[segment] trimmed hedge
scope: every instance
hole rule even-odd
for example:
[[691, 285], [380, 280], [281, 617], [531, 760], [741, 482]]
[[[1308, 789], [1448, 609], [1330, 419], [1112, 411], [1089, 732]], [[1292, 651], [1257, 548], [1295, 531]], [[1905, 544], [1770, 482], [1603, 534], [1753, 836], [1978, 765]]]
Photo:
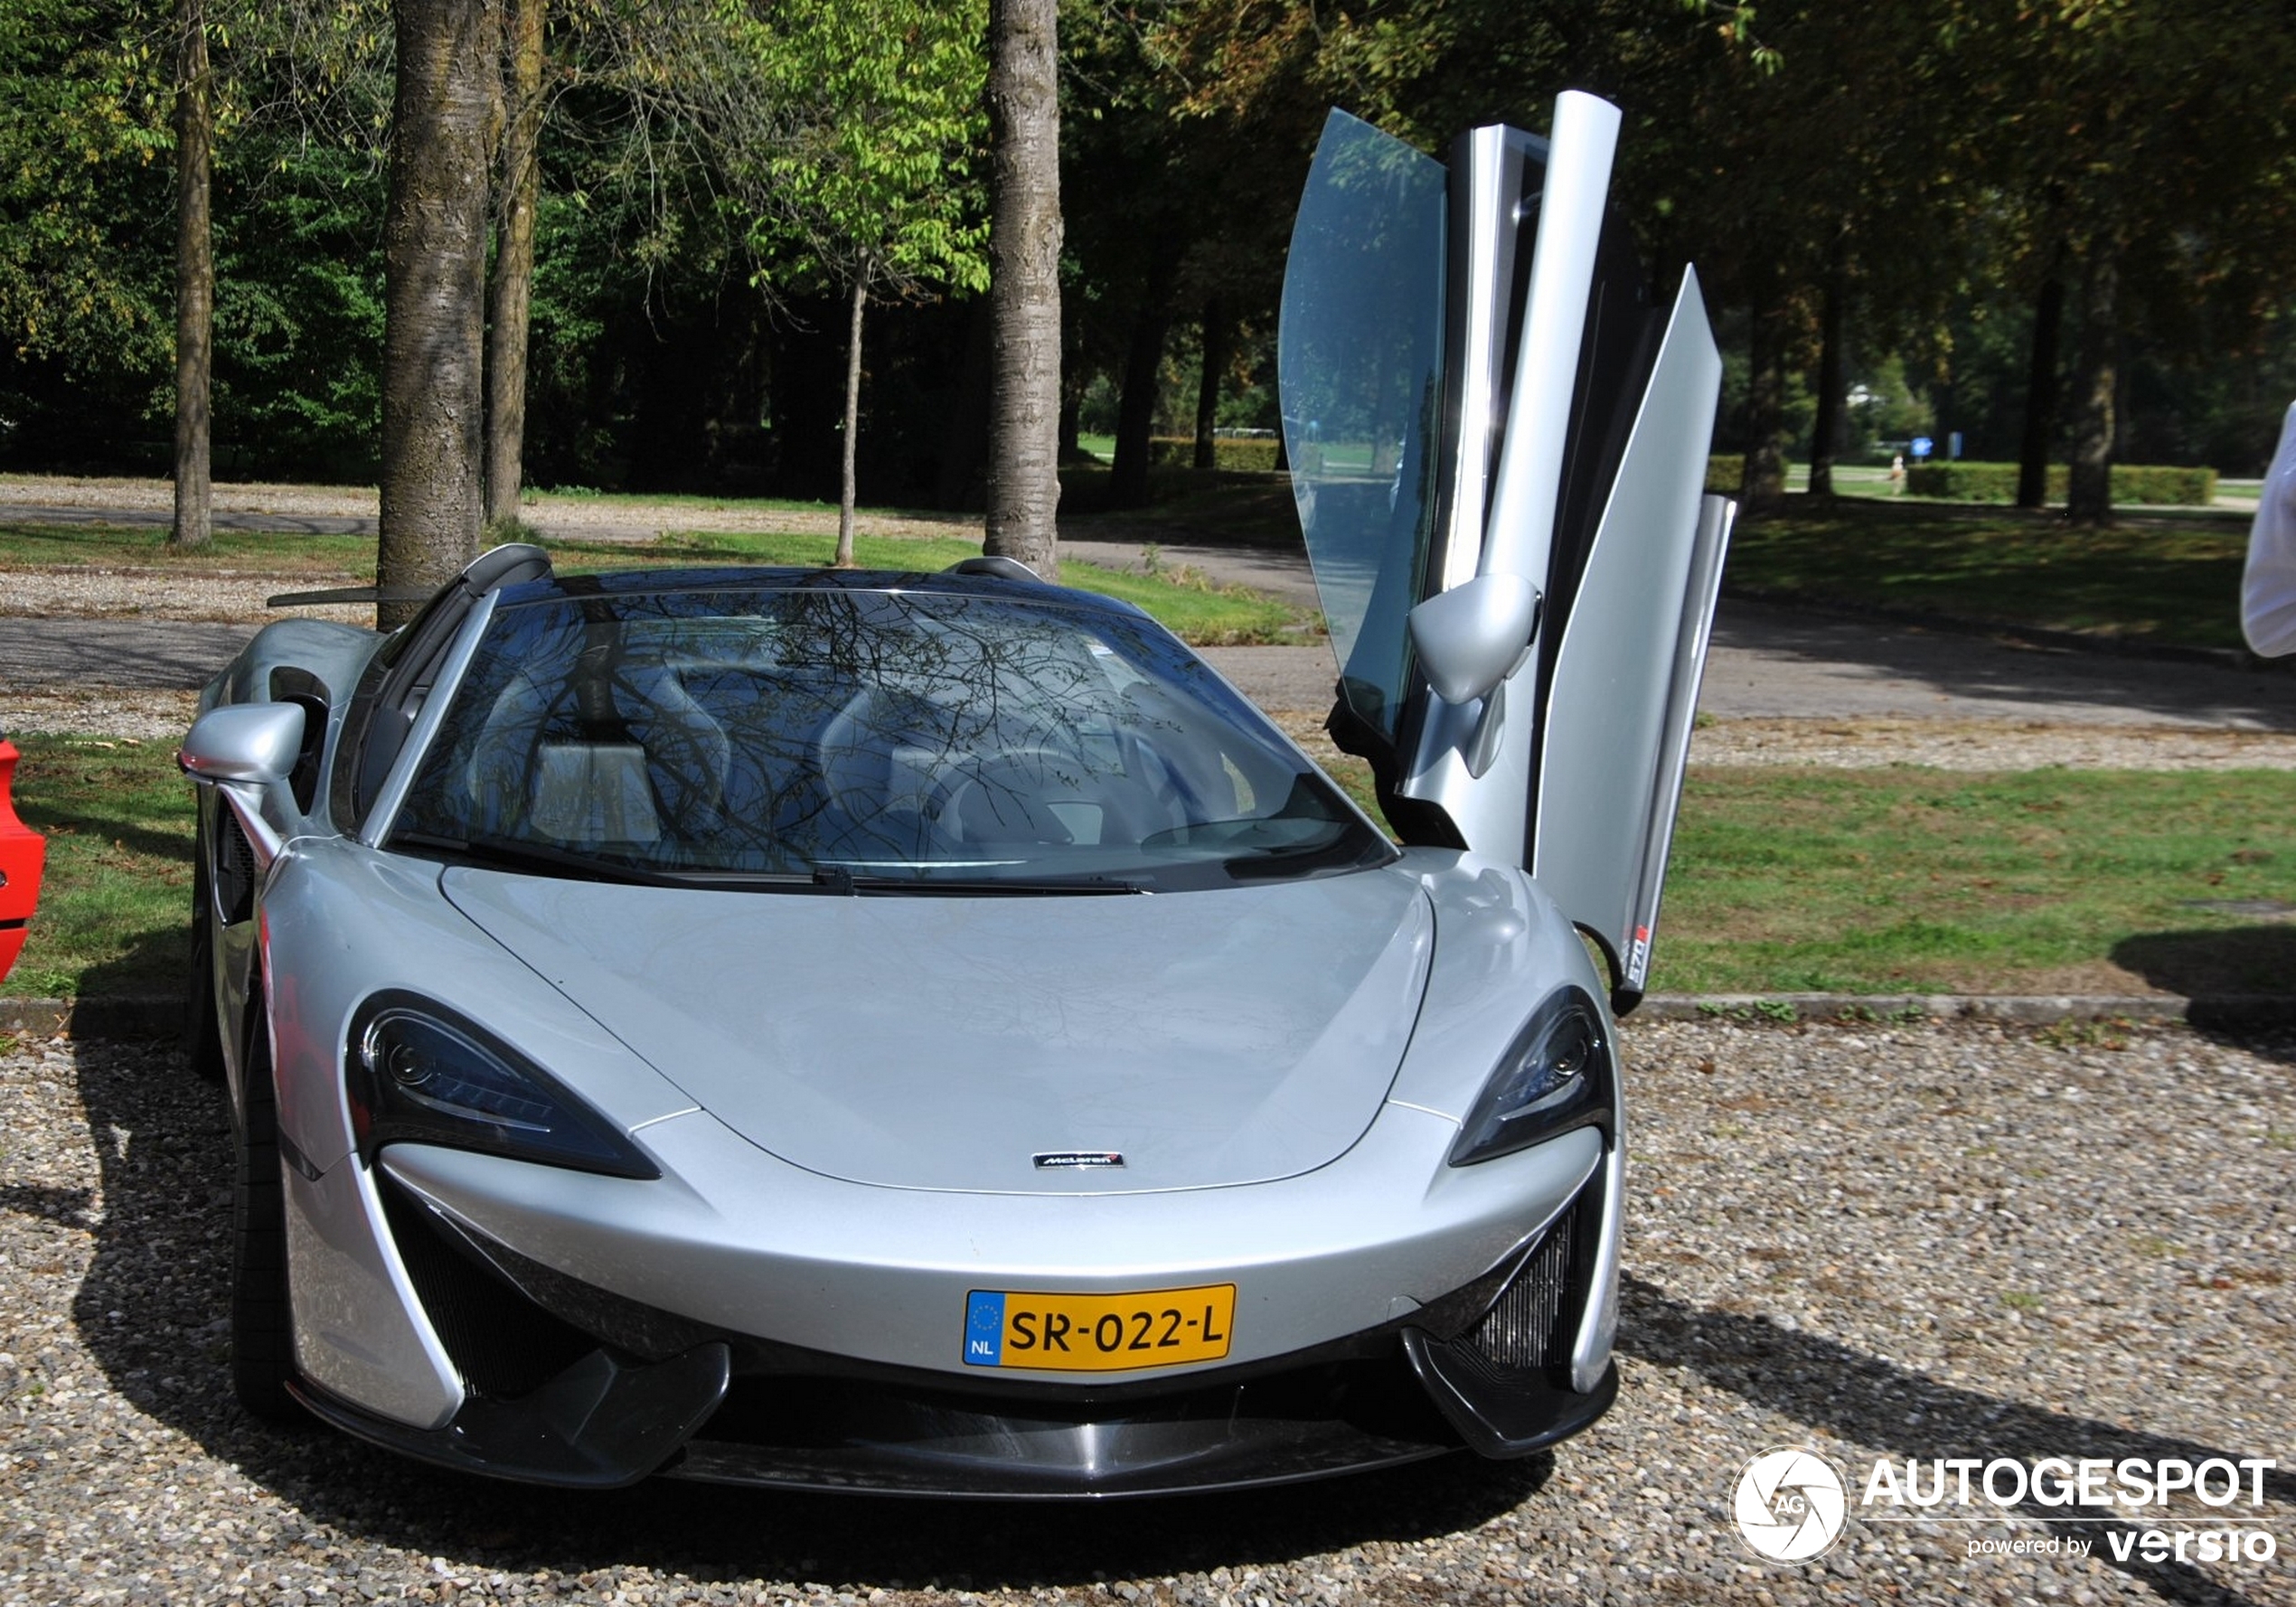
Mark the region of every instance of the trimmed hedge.
[[[1214, 468], [1220, 471], [1272, 472], [1277, 467], [1279, 441], [1274, 437], [1219, 437], [1214, 441]], [[1153, 437], [1151, 444], [1151, 463], [1153, 466], [1187, 468], [1194, 465], [1195, 437]]]
[[[1910, 465], [1905, 474], [1908, 494], [1942, 499], [2008, 503], [2015, 501], [2018, 475], [2018, 465], [1964, 461]], [[2114, 503], [2130, 505], [2160, 504], [2208, 506], [2214, 500], [2216, 475], [2214, 468], [2115, 464], [2111, 469], [2111, 493]], [[2069, 469], [2062, 464], [2048, 468], [2046, 496], [2051, 502], [2064, 502], [2068, 491]]]

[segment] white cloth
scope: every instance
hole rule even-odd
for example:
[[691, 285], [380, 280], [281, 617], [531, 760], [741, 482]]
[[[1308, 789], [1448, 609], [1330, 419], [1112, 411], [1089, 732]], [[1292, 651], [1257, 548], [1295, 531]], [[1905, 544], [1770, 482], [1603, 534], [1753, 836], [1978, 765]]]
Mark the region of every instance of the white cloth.
[[2242, 593], [2242, 614], [2244, 634], [2254, 652], [2267, 657], [2296, 653], [2296, 404], [2291, 404], [2273, 460], [2263, 484], [2257, 512], [2253, 524]]

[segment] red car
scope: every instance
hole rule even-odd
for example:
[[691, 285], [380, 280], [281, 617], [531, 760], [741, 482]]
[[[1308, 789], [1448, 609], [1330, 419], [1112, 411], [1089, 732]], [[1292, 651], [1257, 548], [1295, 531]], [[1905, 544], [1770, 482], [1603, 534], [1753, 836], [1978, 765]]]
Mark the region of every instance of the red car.
[[44, 855], [44, 839], [21, 823], [10, 804], [10, 785], [19, 750], [0, 735], [0, 978], [5, 978], [21, 951], [38, 894]]

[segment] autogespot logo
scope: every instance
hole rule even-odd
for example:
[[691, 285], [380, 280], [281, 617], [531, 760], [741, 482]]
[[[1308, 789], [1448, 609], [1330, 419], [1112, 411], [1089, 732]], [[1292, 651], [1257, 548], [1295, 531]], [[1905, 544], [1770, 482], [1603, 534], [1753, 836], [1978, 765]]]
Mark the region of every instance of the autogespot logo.
[[1805, 1448], [1787, 1447], [1764, 1452], [1748, 1461], [1736, 1482], [1733, 1513], [1742, 1538], [1755, 1554], [1773, 1562], [1802, 1562], [1821, 1555], [1835, 1544], [1845, 1527], [1848, 1508], [1845, 1481], [1838, 1469], [1820, 1454]]

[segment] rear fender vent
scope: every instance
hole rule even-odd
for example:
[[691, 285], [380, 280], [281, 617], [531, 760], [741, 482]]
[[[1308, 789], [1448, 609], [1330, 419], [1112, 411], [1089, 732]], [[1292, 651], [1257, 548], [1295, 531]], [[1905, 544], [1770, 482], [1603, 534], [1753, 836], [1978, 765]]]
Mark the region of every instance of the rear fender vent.
[[231, 807], [226, 805], [216, 810], [219, 822], [215, 872], [216, 901], [224, 925], [238, 925], [252, 915], [257, 875], [253, 848]]

